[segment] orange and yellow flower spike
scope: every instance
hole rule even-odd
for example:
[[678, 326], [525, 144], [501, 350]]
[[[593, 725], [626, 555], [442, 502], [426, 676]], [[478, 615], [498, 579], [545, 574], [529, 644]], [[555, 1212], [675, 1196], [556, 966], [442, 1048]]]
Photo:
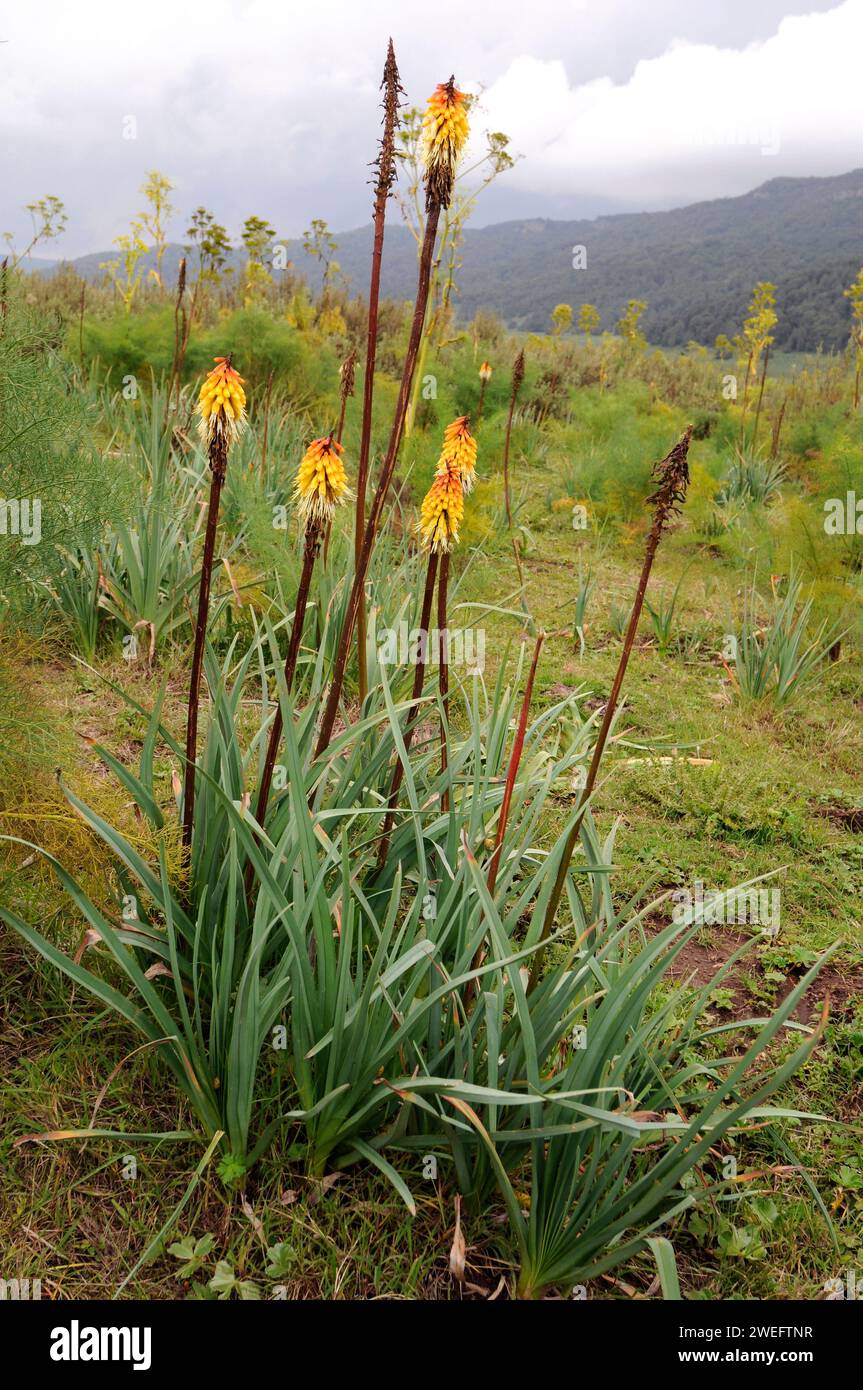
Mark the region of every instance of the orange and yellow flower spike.
[[230, 444], [245, 425], [246, 396], [243, 387], [243, 378], [231, 367], [231, 358], [218, 357], [214, 359], [216, 365], [207, 376], [200, 390], [198, 404], [200, 435], [206, 442], [210, 442], [219, 434]]
[[434, 553], [447, 552], [458, 542], [460, 525], [464, 511], [464, 496], [461, 478], [455, 466], [447, 466], [437, 471], [433, 482], [422, 504], [420, 515], [420, 536], [424, 546], [429, 546]]
[[330, 435], [315, 440], [310, 445], [300, 464], [295, 482], [294, 495], [305, 526], [312, 522], [325, 524], [332, 519], [337, 505], [345, 501], [349, 494], [347, 478], [341, 458], [343, 447]]
[[488, 382], [492, 375], [492, 368], [489, 362], [484, 361], [480, 364], [479, 371], [479, 377], [482, 382]]
[[476, 480], [477, 443], [469, 429], [469, 416], [462, 416], [450, 424], [444, 432], [444, 443], [438, 466], [439, 470], [446, 466], [453, 466], [458, 472], [464, 493], [469, 494]]
[[448, 83], [438, 85], [431, 97], [423, 121], [425, 172], [427, 200], [436, 202], [446, 209], [449, 205], [458, 160], [468, 138], [469, 128], [464, 94], [456, 88], [452, 76]]

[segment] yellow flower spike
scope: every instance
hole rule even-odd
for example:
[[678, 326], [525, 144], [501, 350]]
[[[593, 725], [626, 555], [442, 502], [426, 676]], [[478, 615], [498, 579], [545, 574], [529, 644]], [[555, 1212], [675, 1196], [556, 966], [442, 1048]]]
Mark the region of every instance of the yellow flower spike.
[[422, 504], [420, 515], [420, 534], [423, 545], [431, 547], [432, 552], [449, 551], [459, 540], [459, 527], [464, 511], [464, 495], [461, 477], [457, 467], [452, 463], [438, 468], [433, 482]]
[[306, 526], [311, 522], [325, 524], [332, 519], [337, 505], [343, 503], [349, 495], [347, 477], [341, 458], [343, 447], [330, 436], [317, 439], [311, 443], [300, 464], [295, 482], [294, 493], [299, 511]]
[[243, 378], [231, 367], [231, 358], [217, 357], [215, 366], [202, 384], [198, 399], [199, 433], [205, 442], [210, 443], [220, 435], [228, 445], [245, 426], [245, 413], [246, 397], [243, 387]]
[[443, 447], [438, 466], [438, 470], [451, 466], [458, 472], [464, 493], [469, 494], [476, 480], [477, 441], [469, 431], [469, 416], [461, 416], [445, 429]]
[[469, 129], [464, 94], [455, 87], [454, 77], [447, 83], [438, 85], [431, 97], [423, 121], [425, 176], [428, 200], [436, 202], [446, 209], [449, 205], [457, 163], [468, 137]]

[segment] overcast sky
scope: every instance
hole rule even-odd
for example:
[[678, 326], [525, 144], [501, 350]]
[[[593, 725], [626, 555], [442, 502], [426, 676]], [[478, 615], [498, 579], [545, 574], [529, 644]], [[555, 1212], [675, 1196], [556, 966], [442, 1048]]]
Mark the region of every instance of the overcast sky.
[[367, 165], [375, 151], [379, 118], [377, 89], [390, 33], [410, 103], [422, 105], [436, 84], [454, 74], [465, 89], [485, 92], [477, 127], [505, 131], [523, 160], [480, 201], [475, 223], [527, 216], [572, 217], [667, 207], [745, 191], [774, 176], [839, 173], [863, 165], [863, 110], [859, 76], [863, 39], [863, 0], [503, 0], [325, 0], [149, 0], [142, 6], [115, 0], [33, 0], [0, 8], [0, 227], [22, 244], [29, 224], [21, 205], [48, 192], [64, 199], [69, 230], [43, 254], [72, 256], [107, 248], [142, 205], [138, 190], [147, 170], [158, 169], [175, 181], [172, 238], [182, 241], [190, 210], [203, 202], [234, 234], [250, 212], [268, 218], [284, 236], [297, 236], [314, 216], [325, 218], [335, 231], [360, 225], [371, 215]]

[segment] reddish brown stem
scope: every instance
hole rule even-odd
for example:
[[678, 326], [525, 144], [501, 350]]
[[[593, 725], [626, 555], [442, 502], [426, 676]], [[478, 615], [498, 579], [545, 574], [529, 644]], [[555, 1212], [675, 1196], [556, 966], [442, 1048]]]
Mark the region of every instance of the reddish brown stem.
[[[355, 519], [355, 568], [359, 568], [364, 537], [366, 489], [368, 480], [378, 325], [380, 282], [385, 229], [386, 207], [395, 174], [395, 130], [398, 123], [398, 98], [401, 90], [393, 46], [390, 38], [382, 83], [384, 91], [384, 130], [379, 153], [374, 212], [374, 237], [371, 268], [366, 355], [360, 447], [358, 464]], [[359, 685], [360, 704], [364, 703], [368, 690], [366, 635], [365, 591], [364, 586], [358, 597], [357, 613]]]
[[[523, 699], [519, 722], [508, 767], [495, 844], [487, 875], [488, 894], [493, 898], [502, 850], [507, 828], [513, 792], [522, 756], [532, 694], [539, 656], [545, 637], [544, 631], [540, 631], [537, 637]], [[472, 962], [472, 969], [478, 969], [484, 959], [484, 946], [480, 944]], [[478, 978], [469, 983], [468, 998], [473, 998], [478, 990]]]
[[[437, 615], [439, 659], [439, 687], [442, 704], [440, 732], [441, 754], [441, 773], [446, 774], [448, 766], [449, 696], [448, 666], [449, 662], [449, 636], [447, 626], [447, 599], [449, 564], [449, 551], [443, 551], [440, 560], [438, 587], [438, 602]], [[448, 813], [450, 801], [448, 790], [443, 790], [441, 798], [441, 808], [444, 813]]]
[[[415, 308], [391, 434], [380, 478], [367, 521], [337, 650], [332, 678], [314, 756], [319, 757], [329, 744], [340, 701], [348, 655], [379, 523], [397, 460], [424, 321], [429, 289], [430, 270], [441, 206], [434, 202], [427, 212], [425, 233], [420, 261]], [[365, 632], [361, 632], [360, 640], [365, 643]]]
[[747, 410], [750, 378], [753, 360], [753, 354], [750, 350], [750, 352], [747, 364], [741, 415], [739, 431], [738, 442], [742, 445], [744, 437], [745, 421]]
[[522, 755], [533, 688], [539, 656], [545, 637], [544, 631], [540, 631], [536, 640], [530, 669], [525, 689], [519, 722], [508, 768], [495, 845], [489, 867], [487, 882], [489, 894], [493, 896], [503, 843], [505, 838], [514, 787]]
[[[522, 349], [515, 360], [513, 371], [511, 393], [505, 435], [503, 463], [505, 502], [507, 520], [509, 531], [513, 530], [513, 523], [510, 498], [509, 475], [509, 461], [511, 436], [514, 412], [517, 398], [524, 374], [524, 354]], [[518, 564], [518, 554], [516, 558]], [[521, 574], [520, 564], [519, 573]]]
[[[341, 367], [341, 400], [339, 420], [335, 435], [335, 439], [338, 444], [342, 443], [346, 413], [347, 398], [354, 393], [354, 373], [356, 357], [356, 353], [352, 350]], [[325, 525], [323, 544], [323, 565], [327, 567], [332, 526], [332, 518]]]
[[166, 408], [168, 412], [172, 407], [175, 388], [179, 397], [179, 383], [187, 336], [186, 330], [187, 318], [184, 302], [186, 283], [186, 257], [181, 257], [179, 265], [177, 291], [174, 313], [175, 342]]
[[[424, 683], [430, 619], [438, 561], [437, 554], [430, 550], [420, 621], [420, 644], [415, 667], [411, 699], [415, 702], [421, 697]], [[399, 793], [404, 774], [404, 762], [399, 758], [394, 769], [387, 811], [384, 822], [378, 854], [377, 871], [382, 868], [387, 856]], [[409, 751], [419, 718], [419, 711], [414, 707], [404, 733], [405, 755]]]
[[[284, 678], [286, 688], [289, 693], [293, 684], [301, 641], [312, 574], [321, 539], [321, 528], [318, 522], [310, 521], [306, 530], [303, 563], [297, 594], [293, 622], [285, 661]], [[255, 817], [259, 826], [263, 827], [277, 754], [283, 728], [283, 720], [281, 702], [277, 702], [259, 788]]]
[[769, 360], [770, 350], [770, 345], [768, 344], [765, 350], [763, 367], [761, 376], [760, 385], [753, 431], [752, 445], [753, 451], [756, 445], [761, 411]]
[[778, 455], [781, 433], [783, 421], [787, 403], [787, 394], [782, 403], [779, 412], [773, 427], [771, 449], [771, 458], [775, 460]]
[[227, 446], [224, 434], [218, 430], [210, 443], [209, 460], [212, 475], [199, 592], [188, 707], [185, 755], [182, 840], [185, 860], [189, 868], [193, 833], [199, 696], [207, 627], [213, 558], [217, 531], [220, 498], [227, 468]]

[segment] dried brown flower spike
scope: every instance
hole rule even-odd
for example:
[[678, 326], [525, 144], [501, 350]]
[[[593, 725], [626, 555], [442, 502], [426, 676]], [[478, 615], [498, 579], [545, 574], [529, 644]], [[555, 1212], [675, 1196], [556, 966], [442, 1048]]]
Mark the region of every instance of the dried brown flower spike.
[[[646, 544], [645, 555], [619, 663], [597, 738], [585, 783], [580, 795], [577, 813], [566, 840], [555, 882], [547, 907], [539, 942], [545, 941], [553, 928], [554, 920], [561, 899], [586, 808], [594, 788], [605, 746], [612, 726], [644, 601], [646, 589], [656, 552], [664, 530], [680, 512], [689, 481], [688, 452], [694, 428], [689, 424], [678, 442], [664, 459], [653, 466], [652, 477], [659, 485], [646, 501], [653, 509], [653, 520]], [[543, 953], [541, 948], [534, 956], [528, 987], [531, 991], [539, 979]]]

